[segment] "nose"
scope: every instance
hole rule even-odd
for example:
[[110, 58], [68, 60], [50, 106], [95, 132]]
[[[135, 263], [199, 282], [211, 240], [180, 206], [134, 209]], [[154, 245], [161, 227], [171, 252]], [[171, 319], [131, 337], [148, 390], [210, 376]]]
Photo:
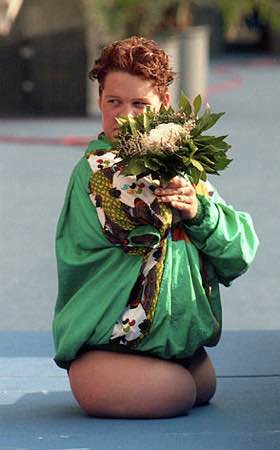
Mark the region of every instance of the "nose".
[[122, 105], [119, 111], [119, 113], [118, 115], [122, 116], [126, 116], [130, 114], [133, 115], [135, 114], [135, 109], [134, 111], [133, 105], [127, 104], [126, 103]]

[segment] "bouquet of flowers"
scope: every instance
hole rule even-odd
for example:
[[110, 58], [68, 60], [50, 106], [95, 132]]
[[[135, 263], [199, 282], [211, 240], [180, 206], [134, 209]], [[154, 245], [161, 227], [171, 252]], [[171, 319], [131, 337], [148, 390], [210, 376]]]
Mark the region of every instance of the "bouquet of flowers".
[[227, 156], [227, 152], [231, 146], [225, 140], [228, 136], [221, 136], [205, 135], [204, 132], [212, 127], [224, 113], [213, 113], [208, 103], [203, 113], [199, 115], [202, 104], [201, 95], [196, 96], [192, 104], [183, 93], [179, 101], [179, 107], [176, 112], [171, 106], [167, 108], [163, 106], [156, 112], [148, 108], [142, 113], [136, 116], [129, 115], [117, 119], [119, 126], [119, 132], [114, 145], [114, 149], [120, 159], [121, 173], [126, 176], [134, 175], [138, 178], [149, 175], [153, 178], [167, 182], [176, 175], [187, 175], [192, 183], [197, 184], [201, 178], [204, 182], [209, 174], [219, 175], [219, 171], [225, 169], [231, 161]]

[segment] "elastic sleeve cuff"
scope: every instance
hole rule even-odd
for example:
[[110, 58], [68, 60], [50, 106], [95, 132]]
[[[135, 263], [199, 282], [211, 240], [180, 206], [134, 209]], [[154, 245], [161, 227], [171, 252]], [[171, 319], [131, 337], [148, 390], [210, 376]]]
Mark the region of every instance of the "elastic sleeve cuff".
[[205, 217], [206, 212], [205, 211], [205, 207], [198, 195], [197, 197], [198, 203], [197, 212], [194, 218], [186, 220], [184, 220], [184, 224], [189, 227], [190, 226], [196, 225], [200, 225], [203, 221]]
[[200, 203], [201, 211], [197, 215], [192, 221], [184, 221], [183, 223], [187, 230], [187, 232], [192, 240], [198, 248], [205, 245], [206, 241], [215, 230], [217, 226], [219, 219], [219, 211], [216, 204], [208, 197], [203, 195], [197, 194]]

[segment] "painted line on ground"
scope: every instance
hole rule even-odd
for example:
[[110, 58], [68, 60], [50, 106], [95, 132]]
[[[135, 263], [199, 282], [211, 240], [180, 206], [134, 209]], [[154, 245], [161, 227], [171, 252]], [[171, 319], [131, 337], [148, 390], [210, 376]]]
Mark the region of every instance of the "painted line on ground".
[[7, 144], [14, 143], [20, 144], [43, 145], [50, 145], [73, 146], [81, 146], [88, 145], [89, 141], [93, 139], [93, 136], [68, 136], [60, 138], [61, 137], [55, 138], [43, 137], [21, 136], [16, 136], [2, 135], [0, 138], [0, 143], [9, 143]]

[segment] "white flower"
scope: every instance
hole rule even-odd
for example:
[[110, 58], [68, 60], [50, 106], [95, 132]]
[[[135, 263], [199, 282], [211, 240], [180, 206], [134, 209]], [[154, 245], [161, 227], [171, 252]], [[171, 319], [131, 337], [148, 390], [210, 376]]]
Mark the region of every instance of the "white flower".
[[171, 149], [175, 147], [183, 138], [190, 139], [190, 132], [193, 127], [193, 124], [187, 124], [183, 126], [175, 123], [162, 123], [143, 136], [142, 140], [142, 144], [145, 149], [148, 150], [160, 149], [166, 147], [166, 149]]
[[126, 135], [122, 136], [121, 133], [118, 138], [119, 144], [119, 150], [121, 157], [131, 157], [144, 155], [150, 152], [158, 151], [171, 153], [177, 151], [184, 142], [191, 140], [191, 132], [196, 124], [195, 119], [190, 119], [182, 125], [172, 122], [159, 124], [148, 132], [143, 133], [138, 130], [128, 138]]
[[156, 147], [167, 144], [175, 144], [181, 136], [185, 134], [185, 132], [182, 126], [178, 124], [170, 123], [164, 123], [159, 125], [150, 131], [143, 139], [145, 143], [148, 147]]

